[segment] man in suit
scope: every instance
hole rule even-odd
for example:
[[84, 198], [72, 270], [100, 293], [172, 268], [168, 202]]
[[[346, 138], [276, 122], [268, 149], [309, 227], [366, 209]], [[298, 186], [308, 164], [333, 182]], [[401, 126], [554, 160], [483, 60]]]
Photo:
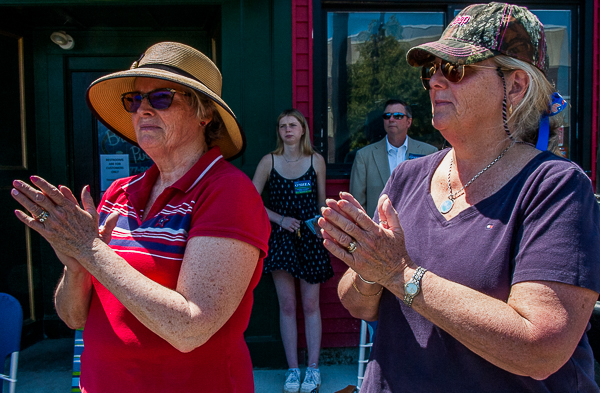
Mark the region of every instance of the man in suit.
[[396, 166], [404, 161], [424, 156], [437, 151], [437, 147], [412, 139], [406, 135], [412, 123], [412, 112], [410, 107], [406, 102], [392, 98], [386, 102], [384, 111], [382, 116], [386, 133], [386, 137], [359, 150], [356, 155], [352, 168], [350, 180], [350, 192], [361, 204], [372, 218], [375, 213], [379, 197], [391, 173]]

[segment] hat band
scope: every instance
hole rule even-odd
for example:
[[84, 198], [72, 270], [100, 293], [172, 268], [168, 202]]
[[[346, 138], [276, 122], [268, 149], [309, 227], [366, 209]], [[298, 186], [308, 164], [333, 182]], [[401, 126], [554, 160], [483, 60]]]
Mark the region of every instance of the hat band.
[[220, 95], [218, 94], [201, 81], [192, 75], [185, 71], [179, 68], [171, 66], [158, 64], [143, 64], [145, 65], [138, 66], [137, 69], [142, 68], [151, 68], [158, 69], [166, 71], [195, 80], [203, 85], [208, 89], [214, 94], [220, 97]]

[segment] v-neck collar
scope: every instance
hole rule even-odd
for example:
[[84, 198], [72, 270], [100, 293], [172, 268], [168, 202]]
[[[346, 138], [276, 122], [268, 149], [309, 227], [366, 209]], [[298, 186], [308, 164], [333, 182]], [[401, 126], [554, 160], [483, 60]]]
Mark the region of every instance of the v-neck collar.
[[475, 204], [468, 207], [450, 220], [446, 220], [435, 204], [431, 192], [432, 179], [435, 171], [447, 154], [446, 150], [450, 151], [451, 147], [440, 152], [445, 154], [440, 154], [439, 160], [433, 160], [431, 165], [427, 174], [428, 179], [427, 186], [427, 204], [430, 212], [442, 226], [450, 226], [455, 223], [459, 223], [473, 215], [487, 206], [500, 200], [515, 179], [519, 178], [524, 172], [529, 171], [531, 167], [537, 167], [543, 161], [547, 160], [547, 155], [552, 153], [543, 152], [536, 155], [504, 185], [499, 190]]

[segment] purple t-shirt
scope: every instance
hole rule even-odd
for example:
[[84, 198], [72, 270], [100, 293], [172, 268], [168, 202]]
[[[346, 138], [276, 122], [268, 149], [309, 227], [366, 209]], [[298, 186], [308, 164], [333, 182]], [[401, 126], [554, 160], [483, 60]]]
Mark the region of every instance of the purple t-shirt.
[[[383, 192], [388, 194], [398, 214], [405, 233], [407, 251], [414, 262], [449, 280], [462, 284], [493, 297], [506, 301], [512, 284], [533, 280], [554, 281], [587, 288], [600, 293], [600, 210], [595, 200], [590, 180], [575, 164], [546, 152], [535, 157], [502, 189], [448, 221], [438, 211], [430, 194], [430, 181], [435, 170], [448, 150], [400, 164], [390, 178]], [[389, 291], [384, 291], [380, 305], [376, 338], [361, 393], [382, 392], [600, 392], [594, 381], [593, 355], [585, 333], [570, 360], [557, 372], [544, 381], [518, 376], [498, 368], [472, 352], [451, 336], [408, 307]]]

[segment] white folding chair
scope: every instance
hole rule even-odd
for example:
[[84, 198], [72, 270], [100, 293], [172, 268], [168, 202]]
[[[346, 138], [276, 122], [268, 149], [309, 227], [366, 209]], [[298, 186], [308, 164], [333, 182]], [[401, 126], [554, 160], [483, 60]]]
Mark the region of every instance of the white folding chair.
[[359, 349], [358, 372], [357, 391], [360, 391], [364, 377], [364, 373], [366, 368], [367, 363], [368, 363], [372, 345], [373, 345], [373, 339], [374, 331], [372, 326], [365, 321], [363, 319], [361, 322], [361, 327]]

